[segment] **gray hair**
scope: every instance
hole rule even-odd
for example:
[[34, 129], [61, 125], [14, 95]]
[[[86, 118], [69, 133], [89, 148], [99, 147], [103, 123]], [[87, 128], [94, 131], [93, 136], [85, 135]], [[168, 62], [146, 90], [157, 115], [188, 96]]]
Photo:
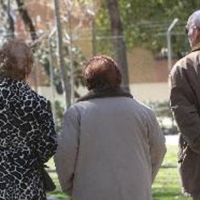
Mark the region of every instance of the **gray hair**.
[[200, 28], [200, 10], [196, 10], [198, 11], [193, 12], [188, 19], [188, 25], [192, 26], [193, 25], [198, 26], [196, 27]]

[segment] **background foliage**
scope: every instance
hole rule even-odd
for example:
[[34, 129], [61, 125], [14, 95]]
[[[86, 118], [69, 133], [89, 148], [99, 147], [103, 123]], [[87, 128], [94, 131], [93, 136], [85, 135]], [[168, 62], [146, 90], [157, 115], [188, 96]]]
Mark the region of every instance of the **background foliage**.
[[[142, 0], [119, 0], [118, 2], [120, 11], [120, 15], [123, 25], [127, 48], [131, 49], [135, 46], [142, 46], [152, 50], [154, 53], [158, 53], [164, 47], [166, 47], [166, 33], [167, 29], [174, 19], [178, 17], [179, 21], [172, 34], [173, 36], [173, 47], [176, 53], [188, 51], [188, 43], [186, 38], [184, 34], [184, 27], [186, 23], [188, 16], [194, 11], [200, 8], [200, 1], [196, 0], [189, 1], [185, 0], [148, 0], [150, 1]], [[103, 3], [99, 11], [96, 16], [96, 22], [99, 30], [98, 35], [109, 35], [110, 32], [109, 27], [109, 20], [105, 2], [104, 0]]]

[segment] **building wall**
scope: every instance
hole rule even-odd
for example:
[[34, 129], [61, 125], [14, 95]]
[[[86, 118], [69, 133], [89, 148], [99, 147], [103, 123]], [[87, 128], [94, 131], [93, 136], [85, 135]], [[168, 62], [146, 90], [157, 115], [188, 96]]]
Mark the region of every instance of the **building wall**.
[[[129, 68], [129, 74], [130, 84], [139, 83], [154, 83], [167, 82], [168, 80], [169, 71], [168, 66], [168, 62], [167, 58], [156, 58], [152, 53], [152, 52], [146, 49], [139, 47], [135, 47], [132, 51], [127, 53], [128, 64]], [[173, 64], [177, 61], [173, 59], [172, 64]]]
[[169, 100], [169, 90], [168, 83], [166, 82], [161, 82], [159, 83], [149, 83], [131, 84], [130, 86], [130, 90], [132, 95], [137, 99], [145, 103], [146, 102], [155, 102], [159, 101], [160, 102], [164, 102]]
[[[164, 102], [169, 100], [169, 91], [168, 84], [165, 82], [161, 83], [149, 83], [131, 84], [130, 87], [130, 91], [133, 96], [138, 100], [144, 103], [153, 102]], [[46, 97], [48, 99], [53, 102], [56, 101], [60, 101], [63, 106], [65, 107], [65, 102], [64, 95], [59, 95], [54, 91], [56, 90], [49, 88], [51, 87], [38, 87], [37, 92], [42, 95]], [[78, 90], [79, 94], [83, 95], [87, 93], [87, 89], [82, 87], [81, 86]]]

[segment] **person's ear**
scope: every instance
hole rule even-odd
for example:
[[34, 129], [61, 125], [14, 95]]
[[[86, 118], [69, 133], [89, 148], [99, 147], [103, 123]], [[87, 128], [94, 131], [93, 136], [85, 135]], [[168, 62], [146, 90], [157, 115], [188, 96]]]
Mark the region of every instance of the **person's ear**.
[[198, 27], [196, 30], [196, 38], [200, 43], [200, 29]]

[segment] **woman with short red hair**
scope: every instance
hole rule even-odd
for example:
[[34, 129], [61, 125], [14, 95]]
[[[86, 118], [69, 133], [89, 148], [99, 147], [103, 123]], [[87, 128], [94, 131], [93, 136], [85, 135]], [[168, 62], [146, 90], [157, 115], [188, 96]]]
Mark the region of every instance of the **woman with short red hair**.
[[151, 186], [158, 171], [166, 151], [164, 138], [153, 111], [133, 98], [131, 94], [123, 89], [121, 85], [122, 78], [119, 66], [113, 59], [104, 55], [92, 57], [86, 64], [83, 70], [83, 76], [87, 87], [89, 91], [86, 95], [82, 97], [66, 111], [63, 122], [63, 128], [58, 139], [58, 147], [55, 159], [58, 175], [63, 191], [75, 200], [152, 200]]

